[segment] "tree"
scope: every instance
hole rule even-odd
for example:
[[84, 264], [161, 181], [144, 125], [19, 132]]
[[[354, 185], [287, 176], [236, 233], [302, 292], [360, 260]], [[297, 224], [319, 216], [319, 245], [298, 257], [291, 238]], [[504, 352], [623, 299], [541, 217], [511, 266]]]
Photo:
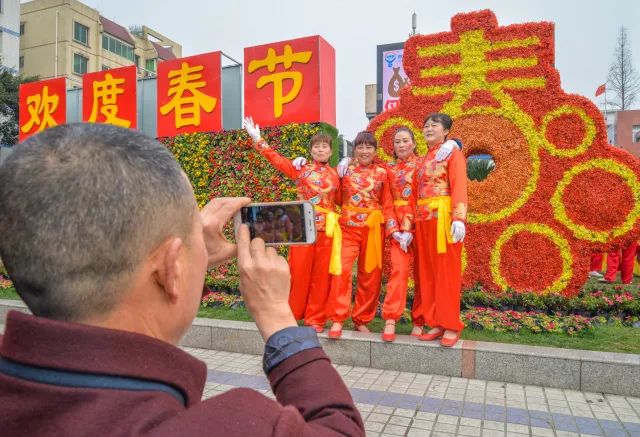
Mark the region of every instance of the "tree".
[[24, 78], [15, 74], [8, 69], [0, 65], [0, 144], [7, 145], [11, 145], [16, 143], [18, 139], [18, 98], [19, 84], [34, 81], [39, 77], [30, 77]]
[[640, 92], [640, 79], [632, 64], [631, 47], [626, 28], [623, 25], [620, 30], [614, 55], [614, 59], [610, 67], [608, 78], [608, 83], [613, 91], [617, 99], [611, 102], [612, 106], [619, 108], [621, 110], [629, 109], [637, 99]]

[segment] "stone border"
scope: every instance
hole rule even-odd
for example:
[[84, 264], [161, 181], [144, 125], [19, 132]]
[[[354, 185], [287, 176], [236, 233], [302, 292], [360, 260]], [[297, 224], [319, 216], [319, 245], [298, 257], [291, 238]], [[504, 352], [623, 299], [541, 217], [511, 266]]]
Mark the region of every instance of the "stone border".
[[[337, 341], [328, 339], [326, 334], [320, 334], [320, 341], [334, 363], [354, 366], [499, 381], [531, 385], [640, 397], [640, 355], [507, 344], [464, 340], [452, 348], [443, 348], [436, 342], [422, 342], [411, 336], [398, 335], [394, 343], [382, 342], [379, 334], [370, 334], [344, 330], [343, 338]], [[263, 354], [263, 342], [254, 323], [224, 320], [198, 318], [180, 343], [184, 346], [258, 355]], [[6, 314], [9, 310], [28, 311], [22, 301], [0, 300], [0, 322], [4, 321]]]

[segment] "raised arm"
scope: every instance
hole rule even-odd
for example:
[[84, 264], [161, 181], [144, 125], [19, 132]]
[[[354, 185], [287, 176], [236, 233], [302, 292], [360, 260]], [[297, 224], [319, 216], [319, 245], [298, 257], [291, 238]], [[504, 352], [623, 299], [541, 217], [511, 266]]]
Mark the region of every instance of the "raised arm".
[[296, 179], [299, 173], [289, 159], [281, 155], [271, 148], [267, 142], [261, 137], [259, 125], [255, 124], [254, 123], [251, 117], [245, 117], [243, 122], [244, 128], [252, 139], [254, 149], [272, 164], [271, 165], [291, 179]]

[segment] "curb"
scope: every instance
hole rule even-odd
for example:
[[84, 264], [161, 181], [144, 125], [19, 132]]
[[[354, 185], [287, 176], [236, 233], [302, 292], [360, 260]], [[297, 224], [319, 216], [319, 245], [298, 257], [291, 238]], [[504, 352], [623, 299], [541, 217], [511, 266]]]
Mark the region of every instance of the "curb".
[[[341, 340], [330, 340], [325, 333], [319, 335], [322, 346], [335, 364], [478, 379], [620, 395], [640, 397], [640, 355], [579, 350], [462, 340], [452, 348], [443, 348], [436, 342], [423, 342], [411, 336], [399, 335], [394, 343], [383, 343], [378, 334], [344, 331]], [[254, 323], [224, 320], [197, 318], [181, 342], [182, 346], [258, 355], [262, 355], [264, 344]], [[29, 312], [21, 301], [11, 300], [0, 300], [0, 323], [4, 321], [7, 311], [14, 310]]]

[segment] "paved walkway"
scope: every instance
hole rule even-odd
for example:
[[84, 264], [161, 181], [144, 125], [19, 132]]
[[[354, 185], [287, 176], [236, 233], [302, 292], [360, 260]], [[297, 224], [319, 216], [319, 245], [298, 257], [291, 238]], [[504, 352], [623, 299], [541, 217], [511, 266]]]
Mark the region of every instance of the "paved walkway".
[[[368, 436], [488, 436], [549, 436], [566, 437], [573, 436], [640, 437], [640, 398], [626, 397], [488, 381], [421, 374], [339, 365], [337, 369], [350, 389], [365, 421]], [[262, 371], [260, 356], [191, 348], [183, 348], [207, 363], [209, 371], [204, 398], [208, 398], [235, 387], [250, 387], [273, 397]]]

